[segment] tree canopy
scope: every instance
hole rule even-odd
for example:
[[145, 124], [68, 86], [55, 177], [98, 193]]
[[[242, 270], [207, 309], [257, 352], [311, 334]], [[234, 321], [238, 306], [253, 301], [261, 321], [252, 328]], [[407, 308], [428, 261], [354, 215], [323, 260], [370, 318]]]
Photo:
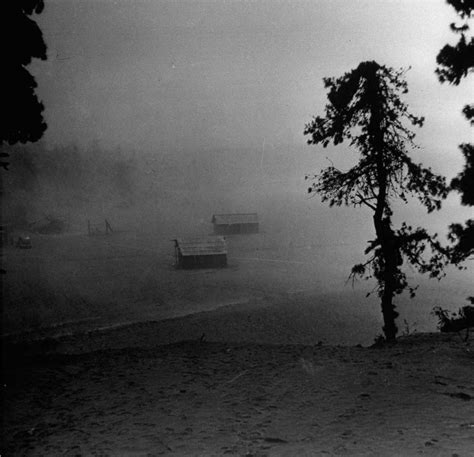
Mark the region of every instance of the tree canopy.
[[[339, 205], [365, 206], [372, 211], [376, 238], [370, 242], [365, 252], [369, 257], [368, 261], [353, 267], [351, 276], [375, 277], [384, 319], [384, 332], [387, 340], [394, 340], [398, 331], [394, 321], [398, 315], [393, 304], [393, 297], [408, 288], [413, 296], [415, 288], [408, 285], [406, 276], [401, 267], [405, 260], [420, 271], [437, 278], [441, 275], [445, 261], [440, 244], [422, 228], [414, 228], [405, 223], [397, 230], [392, 227], [393, 200], [408, 201], [409, 196], [415, 196], [429, 212], [439, 209], [447, 193], [445, 178], [414, 162], [409, 156], [409, 150], [415, 147], [414, 140], [415, 134], [409, 127], [421, 127], [424, 119], [411, 114], [401, 97], [408, 89], [402, 70], [395, 70], [372, 61], [362, 63], [355, 69], [338, 78], [325, 78], [324, 83], [328, 93], [328, 103], [323, 117], [317, 116], [305, 127], [304, 134], [309, 136], [308, 144], [337, 145], [346, 141], [358, 152], [359, 160], [356, 165], [347, 171], [341, 171], [332, 165], [317, 175], [306, 177], [313, 180], [308, 192], [317, 192], [330, 206]], [[430, 254], [427, 258], [423, 255], [427, 247]]]
[[472, 71], [474, 63], [474, 37], [468, 37], [469, 26], [467, 22], [474, 10], [474, 0], [447, 0], [447, 3], [451, 5], [459, 16], [464, 22], [460, 25], [451, 22], [450, 27], [452, 31], [460, 35], [458, 42], [454, 45], [446, 44], [440, 51], [437, 56], [437, 60], [438, 66], [436, 70], [438, 77], [441, 82], [448, 82], [452, 84], [457, 85]]
[[[39, 101], [35, 91], [37, 87], [36, 81], [27, 68], [33, 58], [46, 59], [46, 47], [41, 30], [31, 16], [42, 12], [44, 7], [44, 0], [17, 0], [2, 2], [0, 7], [1, 27], [1, 40], [4, 45], [3, 50], [1, 97], [2, 101], [2, 115], [0, 123], [0, 146], [37, 141], [41, 138], [46, 128], [46, 124], [43, 118], [44, 105]], [[8, 155], [2, 150], [0, 159], [5, 159]], [[7, 163], [2, 160], [0, 164], [6, 169]]]
[[[468, 21], [472, 17], [474, 10], [474, 0], [446, 0], [453, 7], [461, 20], [461, 24], [451, 23], [450, 27], [452, 31], [461, 36], [455, 45], [446, 44], [437, 55], [438, 66], [436, 72], [441, 83], [447, 82], [454, 85], [458, 85], [474, 70], [474, 37], [467, 37], [470, 30]], [[459, 147], [465, 159], [464, 169], [451, 181], [451, 188], [461, 193], [461, 204], [468, 206], [474, 206], [474, 145], [470, 143], [463, 143]], [[450, 238], [454, 245], [452, 252], [452, 262], [458, 265], [474, 254], [474, 219], [468, 219], [465, 224], [455, 223], [450, 226]], [[463, 114], [472, 126], [474, 122], [474, 105], [468, 103], [463, 110]]]

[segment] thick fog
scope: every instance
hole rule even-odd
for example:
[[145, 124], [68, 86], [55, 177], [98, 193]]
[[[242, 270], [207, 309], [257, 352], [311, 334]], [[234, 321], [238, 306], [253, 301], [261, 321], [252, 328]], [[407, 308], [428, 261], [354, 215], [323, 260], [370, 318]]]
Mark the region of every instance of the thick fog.
[[[229, 261], [237, 276], [220, 278], [236, 292], [213, 292], [211, 283], [198, 282], [193, 310], [183, 289], [163, 290], [156, 294], [144, 292], [152, 279], [147, 271], [133, 281], [145, 306], [142, 318], [162, 316], [150, 308], [159, 302], [195, 312], [212, 307], [254, 298], [271, 301], [272, 289], [282, 302], [284, 296], [306, 293], [305, 298], [331, 303], [335, 314], [354, 307], [351, 296], [359, 302], [375, 285], [361, 282], [353, 291], [346, 281], [352, 265], [362, 261], [366, 243], [374, 237], [370, 211], [363, 208], [327, 208], [317, 196], [309, 197], [305, 177], [332, 163], [346, 170], [358, 156], [346, 146], [322, 148], [306, 145], [302, 130], [312, 116], [323, 113], [325, 98], [322, 77], [339, 76], [364, 60], [374, 60], [389, 66], [411, 68], [406, 75], [410, 91], [405, 98], [414, 114], [426, 116], [426, 124], [418, 133], [414, 158], [450, 179], [462, 170], [463, 158], [456, 145], [469, 140], [469, 126], [460, 113], [469, 96], [466, 86], [441, 86], [434, 73], [436, 56], [443, 44], [453, 40], [448, 25], [456, 18], [442, 1], [353, 2], [339, 1], [258, 2], [49, 0], [43, 14], [37, 17], [48, 47], [48, 60], [30, 66], [38, 82], [38, 93], [44, 104], [48, 129], [41, 143], [13, 148], [11, 170], [4, 183], [3, 219], [9, 223], [30, 223], [51, 215], [67, 220], [70, 236], [87, 234], [87, 221], [98, 222], [107, 219], [117, 233], [109, 246], [122, 254], [147, 251], [161, 265], [171, 265], [174, 237], [212, 233], [211, 218], [214, 213], [259, 212], [261, 233], [256, 237], [231, 241]], [[399, 298], [403, 318], [423, 329], [435, 327], [428, 313], [434, 305], [457, 309], [471, 292], [470, 271], [458, 272], [451, 268], [443, 282], [429, 281], [410, 271], [408, 277], [421, 286], [418, 299]], [[128, 271], [102, 273], [108, 287], [73, 281], [66, 293], [59, 285], [69, 276], [58, 266], [58, 279], [51, 273], [41, 287], [53, 295], [69, 295], [95, 306], [123, 299], [122, 319], [140, 319], [134, 299], [118, 288]], [[423, 225], [445, 237], [449, 223], [464, 221], [470, 213], [453, 193], [439, 212], [427, 216], [416, 202], [395, 206], [394, 221]], [[67, 251], [68, 273], [80, 275], [83, 269], [75, 252]], [[362, 309], [375, 320], [380, 319], [377, 300], [371, 295]], [[45, 264], [22, 279], [32, 282], [45, 275]], [[11, 332], [28, 322], [11, 316]], [[90, 318], [93, 313], [80, 311], [77, 318]], [[252, 297], [252, 277], [260, 289]], [[135, 303], [133, 316], [123, 310]], [[41, 324], [55, 324], [53, 314]], [[14, 263], [12, 278], [22, 270]], [[141, 267], [131, 260], [130, 269]], [[73, 319], [65, 314], [56, 320]], [[371, 320], [366, 325], [376, 332]]]

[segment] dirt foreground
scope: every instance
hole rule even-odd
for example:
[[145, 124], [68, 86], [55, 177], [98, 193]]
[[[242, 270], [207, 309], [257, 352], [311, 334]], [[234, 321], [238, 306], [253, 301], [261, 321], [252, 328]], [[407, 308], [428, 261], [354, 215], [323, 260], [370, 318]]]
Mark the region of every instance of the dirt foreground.
[[456, 335], [424, 334], [403, 338], [393, 346], [376, 348], [286, 345], [230, 344], [197, 340], [164, 345], [150, 338], [133, 345], [133, 335], [140, 333], [132, 327], [117, 330], [101, 336], [100, 351], [85, 351], [91, 336], [76, 337], [15, 350], [6, 348], [3, 387], [3, 431], [2, 456], [259, 456], [460, 456], [474, 456], [474, 349]]

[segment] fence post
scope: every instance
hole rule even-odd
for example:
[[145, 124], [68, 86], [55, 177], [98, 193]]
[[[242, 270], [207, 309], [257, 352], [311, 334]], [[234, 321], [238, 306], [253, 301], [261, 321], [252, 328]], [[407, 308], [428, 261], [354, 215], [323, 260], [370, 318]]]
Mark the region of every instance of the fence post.
[[105, 219], [106, 233], [106, 234], [111, 233], [113, 232], [112, 228], [110, 224], [107, 220], [108, 219]]

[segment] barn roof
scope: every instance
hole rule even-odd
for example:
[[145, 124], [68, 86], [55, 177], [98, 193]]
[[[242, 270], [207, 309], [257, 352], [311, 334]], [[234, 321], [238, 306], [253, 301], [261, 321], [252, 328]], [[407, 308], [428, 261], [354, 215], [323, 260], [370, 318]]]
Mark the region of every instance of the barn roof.
[[245, 224], [258, 224], [258, 217], [257, 213], [234, 213], [232, 214], [214, 214], [212, 218], [212, 223], [219, 225], [224, 225]]
[[182, 256], [195, 256], [218, 255], [223, 255], [227, 254], [227, 245], [224, 237], [220, 236], [207, 236], [209, 237], [189, 238], [180, 238], [175, 240], [176, 246], [179, 250]]

